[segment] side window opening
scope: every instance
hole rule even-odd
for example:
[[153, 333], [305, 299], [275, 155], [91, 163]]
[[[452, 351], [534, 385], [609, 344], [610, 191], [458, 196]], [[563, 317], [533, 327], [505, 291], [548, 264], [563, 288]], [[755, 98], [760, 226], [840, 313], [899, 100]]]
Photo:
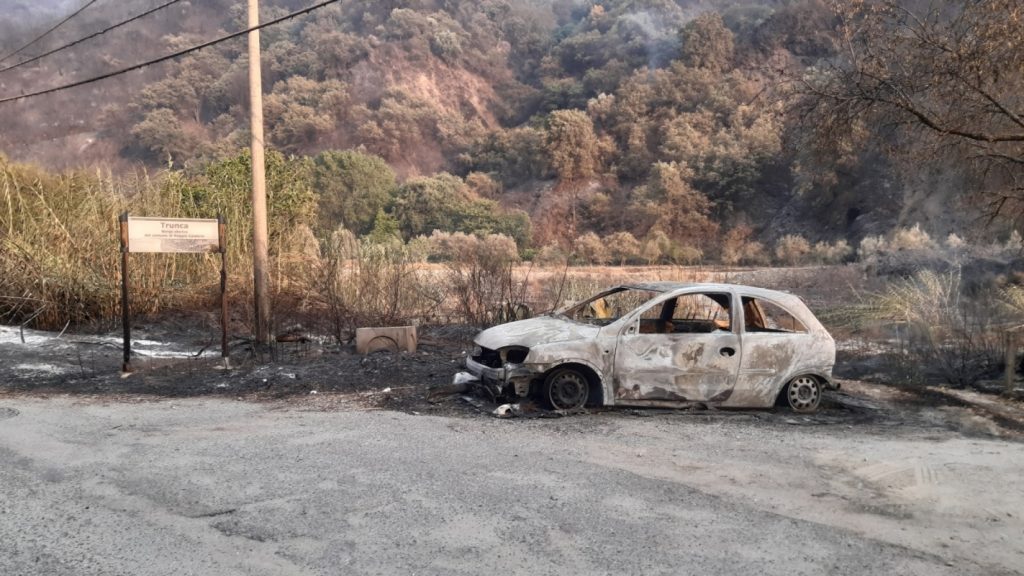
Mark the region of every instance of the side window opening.
[[640, 333], [709, 333], [717, 331], [731, 331], [732, 327], [731, 316], [729, 308], [730, 300], [729, 294], [686, 294], [669, 300], [644, 312], [640, 320]]
[[745, 328], [747, 332], [803, 333], [807, 332], [806, 327], [790, 313], [783, 308], [772, 302], [762, 299], [757, 299], [750, 297], [742, 297]]

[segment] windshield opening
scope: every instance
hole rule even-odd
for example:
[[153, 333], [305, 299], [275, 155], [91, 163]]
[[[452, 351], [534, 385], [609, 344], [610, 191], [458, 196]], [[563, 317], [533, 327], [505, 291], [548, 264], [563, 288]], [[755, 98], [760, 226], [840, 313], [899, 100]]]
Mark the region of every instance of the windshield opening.
[[563, 315], [574, 321], [600, 326], [604, 326], [612, 323], [660, 294], [659, 292], [625, 287], [620, 287], [599, 294], [589, 299], [574, 305], [562, 311]]

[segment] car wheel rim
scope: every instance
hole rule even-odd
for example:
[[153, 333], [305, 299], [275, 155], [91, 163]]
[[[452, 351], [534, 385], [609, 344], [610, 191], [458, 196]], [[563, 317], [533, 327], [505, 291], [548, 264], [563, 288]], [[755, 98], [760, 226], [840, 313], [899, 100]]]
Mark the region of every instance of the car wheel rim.
[[796, 411], [800, 412], [811, 411], [817, 408], [820, 401], [821, 395], [820, 385], [815, 378], [806, 376], [795, 379], [791, 382], [788, 388], [788, 399], [790, 407]]
[[551, 403], [554, 408], [563, 410], [577, 408], [581, 407], [585, 402], [587, 391], [587, 383], [580, 375], [573, 373], [563, 373], [556, 377], [552, 383], [550, 389], [550, 399]]

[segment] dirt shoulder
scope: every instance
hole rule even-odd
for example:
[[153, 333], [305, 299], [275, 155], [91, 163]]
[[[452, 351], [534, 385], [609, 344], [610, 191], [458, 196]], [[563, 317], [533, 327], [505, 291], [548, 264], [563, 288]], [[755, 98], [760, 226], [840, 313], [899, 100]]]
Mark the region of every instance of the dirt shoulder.
[[[229, 368], [225, 368], [208, 332], [193, 328], [151, 326], [136, 330], [133, 361], [135, 372], [126, 377], [119, 372], [122, 355], [118, 335], [59, 335], [0, 326], [0, 398], [69, 396], [81, 402], [138, 401], [190, 398], [222, 398], [260, 402], [288, 401], [293, 406], [323, 410], [352, 409], [382, 409], [417, 414], [490, 417], [497, 405], [485, 399], [460, 395], [434, 396], [428, 393], [433, 388], [449, 384], [461, 367], [475, 329], [463, 326], [421, 327], [419, 350], [414, 354], [383, 352], [367, 356], [357, 355], [352, 348], [314, 339], [280, 344], [270, 353], [256, 354], [245, 341], [234, 342]], [[817, 415], [797, 415], [787, 411], [649, 410], [591, 409], [591, 413], [609, 412], [629, 417], [680, 415], [705, 419], [750, 417], [769, 425], [806, 426], [940, 427], [976, 436], [1015, 438], [1024, 437], [1024, 404], [994, 395], [934, 388], [897, 387], [846, 378], [839, 392], [829, 394]], [[526, 402], [523, 417], [558, 417]]]

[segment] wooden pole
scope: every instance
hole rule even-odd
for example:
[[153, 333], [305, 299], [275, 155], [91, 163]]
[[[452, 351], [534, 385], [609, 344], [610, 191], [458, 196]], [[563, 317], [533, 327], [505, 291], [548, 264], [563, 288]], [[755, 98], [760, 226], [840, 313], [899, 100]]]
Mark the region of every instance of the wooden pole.
[[221, 260], [220, 283], [221, 313], [221, 322], [222, 328], [221, 341], [222, 355], [225, 365], [227, 365], [229, 356], [228, 339], [228, 308], [226, 258], [226, 220], [222, 215], [218, 215], [219, 249]]
[[[253, 220], [253, 258], [255, 321], [255, 341], [260, 344], [268, 344], [270, 340], [270, 326], [271, 312], [267, 278], [268, 246], [268, 233], [266, 203], [263, 116], [260, 41], [260, 30], [252, 30], [248, 36], [251, 126], [252, 198]], [[248, 27], [253, 28], [259, 25], [259, 13], [258, 0], [248, 0]]]
[[1005, 355], [1006, 364], [1005, 371], [1005, 377], [1006, 393], [1013, 393], [1015, 386], [1014, 386], [1016, 374], [1016, 358], [1017, 336], [1016, 332], [1010, 330], [1004, 333], [1006, 346]]
[[128, 283], [128, 254], [129, 250], [128, 227], [128, 212], [126, 211], [119, 216], [120, 231], [121, 257], [121, 300], [123, 331], [123, 358], [122, 371], [128, 373], [132, 371], [130, 362], [131, 346], [130, 317]]

